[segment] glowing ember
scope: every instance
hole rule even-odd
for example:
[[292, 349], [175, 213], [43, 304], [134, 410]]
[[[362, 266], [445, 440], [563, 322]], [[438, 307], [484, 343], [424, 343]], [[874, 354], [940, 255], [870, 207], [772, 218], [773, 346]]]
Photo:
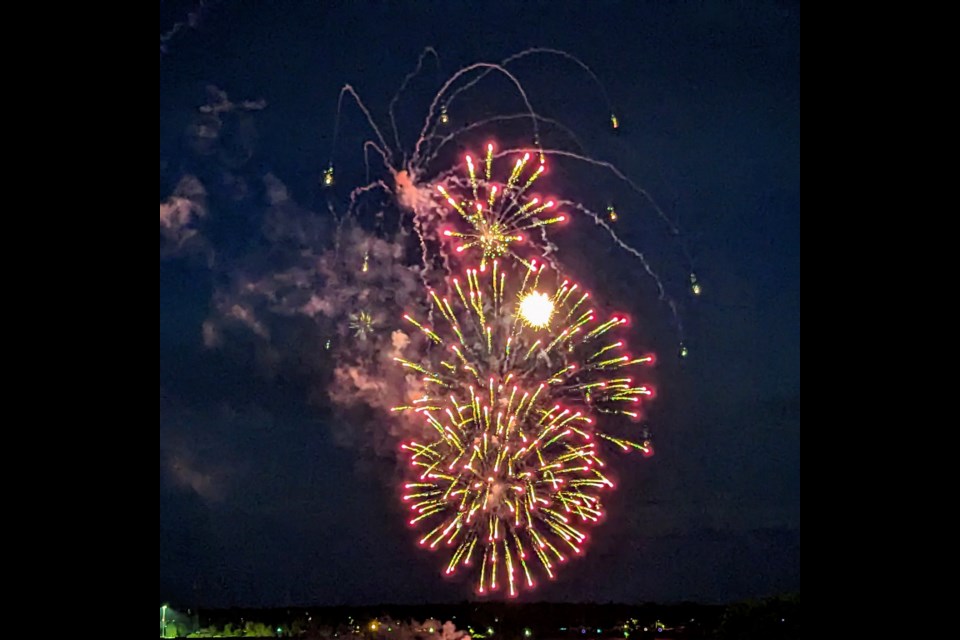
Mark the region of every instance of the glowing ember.
[[554, 313], [554, 303], [548, 296], [542, 293], [534, 291], [527, 294], [520, 300], [519, 307], [519, 314], [521, 319], [529, 326], [538, 329], [547, 328]]

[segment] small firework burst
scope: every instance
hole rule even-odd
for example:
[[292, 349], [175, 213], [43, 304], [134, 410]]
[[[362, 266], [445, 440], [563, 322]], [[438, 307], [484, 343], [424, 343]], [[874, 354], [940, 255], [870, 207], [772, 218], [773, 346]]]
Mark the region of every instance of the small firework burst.
[[468, 230], [445, 229], [443, 236], [463, 240], [454, 250], [459, 254], [476, 247], [480, 253], [480, 270], [485, 271], [489, 260], [505, 256], [510, 256], [529, 266], [527, 260], [515, 253], [511, 245], [524, 242], [526, 231], [565, 221], [564, 214], [542, 219], [540, 214], [555, 207], [553, 199], [542, 203], [540, 197], [527, 197], [527, 191], [544, 172], [545, 165], [542, 157], [536, 169], [528, 173], [526, 169], [532, 154], [526, 153], [517, 160], [506, 182], [492, 181], [493, 145], [488, 144], [483, 174], [479, 177], [472, 156], [465, 157], [468, 173], [468, 181], [464, 183], [453, 182], [461, 188], [452, 193], [441, 185], [436, 187], [447, 203], [470, 225]]
[[355, 337], [361, 340], [365, 340], [374, 332], [374, 320], [370, 313], [364, 310], [361, 310], [350, 315], [349, 327], [353, 332]]

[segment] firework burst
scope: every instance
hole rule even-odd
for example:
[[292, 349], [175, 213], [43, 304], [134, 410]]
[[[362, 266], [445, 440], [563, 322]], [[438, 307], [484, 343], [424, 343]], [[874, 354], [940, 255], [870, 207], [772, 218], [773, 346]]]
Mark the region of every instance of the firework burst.
[[366, 340], [374, 330], [374, 320], [370, 313], [364, 310], [361, 310], [356, 313], [350, 315], [349, 326], [356, 338], [360, 340]]
[[468, 178], [467, 183], [451, 179], [451, 184], [461, 189], [460, 198], [455, 197], [440, 184], [437, 190], [451, 207], [469, 224], [469, 230], [461, 231], [447, 229], [442, 232], [444, 236], [463, 240], [454, 250], [459, 254], [476, 247], [481, 253], [480, 270], [485, 272], [487, 261], [508, 255], [529, 266], [528, 262], [513, 251], [511, 245], [524, 242], [526, 231], [565, 221], [564, 215], [543, 218], [538, 215], [556, 207], [553, 200], [542, 201], [537, 197], [527, 197], [527, 191], [545, 171], [545, 160], [541, 154], [537, 169], [529, 171], [527, 167], [532, 155], [528, 152], [519, 157], [505, 183], [492, 180], [493, 145], [488, 143], [482, 176], [478, 176], [472, 156], [465, 156]]
[[625, 451], [653, 452], [648, 442], [639, 443], [599, 431], [599, 415], [609, 420], [620, 414], [637, 420], [641, 402], [654, 394], [651, 385], [636, 382], [629, 371], [653, 363], [653, 356], [631, 357], [623, 340], [612, 336], [628, 322], [616, 315], [602, 322], [589, 302], [589, 295], [567, 280], [550, 285], [543, 265], [510, 265], [504, 270], [495, 258], [488, 273], [468, 268], [465, 283], [454, 277], [449, 298], [430, 291], [434, 314], [443, 318], [436, 328], [405, 315], [430, 344], [420, 362], [397, 358], [401, 366], [418, 374], [416, 399], [392, 410], [416, 415], [424, 435], [400, 446], [409, 456], [409, 479], [403, 499], [412, 513], [411, 524], [426, 529], [419, 542], [430, 549], [449, 548], [445, 573], [479, 564], [478, 593], [504, 586], [513, 597], [521, 586], [534, 587], [534, 569], [539, 566], [551, 579], [569, 553], [580, 554], [587, 540], [586, 529], [604, 516], [599, 492], [614, 485], [604, 472], [601, 444], [610, 443]]
[[[346, 83], [338, 95], [330, 158], [319, 180], [334, 194], [334, 161], [345, 103], [352, 101], [362, 114], [371, 134], [361, 145], [368, 182], [349, 191], [346, 217], [360, 216], [371, 203], [378, 208], [384, 194], [394, 200], [399, 211], [399, 225], [416, 234], [420, 249], [422, 284], [428, 286], [430, 272], [443, 270], [449, 273], [457, 258], [467, 257], [484, 271], [492, 259], [508, 257], [528, 266], [532, 256], [558, 269], [557, 248], [548, 237], [547, 228], [568, 218], [574, 212], [607, 234], [617, 247], [633, 256], [656, 286], [659, 299], [669, 307], [681, 344], [683, 329], [676, 303], [647, 256], [626, 239], [631, 225], [616, 231], [613, 223], [630, 215], [655, 216], [658, 233], [665, 233], [689, 265], [693, 262], [680, 238], [681, 230], [656, 203], [650, 194], [610, 162], [590, 156], [574, 131], [558, 120], [538, 113], [513, 66], [529, 56], [548, 56], [576, 66], [597, 90], [592, 95], [608, 118], [611, 131], [618, 131], [622, 123], [597, 75], [585, 63], [569, 53], [552, 48], [534, 47], [512, 55], [498, 62], [478, 62], [464, 66], [447, 78], [432, 97], [421, 128], [412, 147], [403, 144], [395, 112], [403, 94], [432, 58], [440, 67], [437, 51], [428, 47], [422, 52], [413, 71], [406, 76], [388, 106], [389, 127], [380, 126], [353, 86]], [[592, 204], [571, 200], [540, 198], [527, 192], [544, 173], [547, 159], [568, 171], [579, 164], [593, 176], [610, 175], [621, 203], [615, 209], [608, 201], [606, 214]], [[495, 151], [488, 144], [485, 161], [474, 155], [465, 158], [466, 169], [449, 167], [450, 147], [501, 134], [502, 127], [514, 132], [507, 137], [519, 145]], [[472, 105], [489, 79], [500, 78], [523, 105], [517, 112], [500, 112], [497, 107], [478, 109]], [[494, 178], [492, 163], [508, 157], [513, 170]], [[702, 289], [691, 286], [694, 297]]]

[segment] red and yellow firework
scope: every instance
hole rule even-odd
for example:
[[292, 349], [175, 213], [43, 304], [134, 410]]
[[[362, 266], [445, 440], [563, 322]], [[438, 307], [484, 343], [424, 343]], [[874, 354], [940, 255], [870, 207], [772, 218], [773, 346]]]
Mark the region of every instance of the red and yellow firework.
[[454, 249], [459, 254], [476, 247], [481, 254], [479, 271], [485, 271], [487, 261], [508, 255], [529, 266], [526, 260], [513, 251], [512, 244], [525, 242], [527, 231], [565, 221], [566, 215], [539, 216], [546, 212], [554, 213], [555, 202], [551, 200], [541, 201], [540, 197], [528, 197], [527, 192], [546, 169], [542, 154], [536, 168], [530, 171], [528, 165], [532, 155], [528, 152], [518, 158], [506, 182], [492, 181], [493, 145], [488, 143], [482, 176], [478, 176], [472, 155], [465, 156], [468, 178], [466, 183], [452, 181], [458, 188], [452, 193], [439, 184], [436, 189], [469, 226], [468, 230], [445, 229], [444, 236], [462, 240]]
[[483, 593], [504, 584], [512, 597], [521, 585], [534, 586], [533, 568], [540, 567], [551, 579], [568, 553], [580, 554], [588, 538], [585, 530], [604, 516], [599, 492], [614, 485], [604, 472], [601, 445], [609, 442], [625, 451], [653, 452], [648, 442], [641, 443], [600, 432], [598, 422], [622, 416], [638, 419], [642, 402], [654, 395], [651, 385], [635, 381], [633, 370], [653, 363], [653, 355], [630, 356], [623, 340], [614, 336], [628, 323], [622, 315], [600, 320], [587, 294], [570, 281], [546, 277], [545, 266], [510, 264], [505, 271], [494, 258], [491, 271], [467, 270], [465, 281], [453, 278], [448, 297], [429, 292], [437, 327], [405, 316], [425, 336], [428, 347], [417, 362], [397, 357], [402, 366], [417, 374], [415, 400], [392, 410], [417, 415], [424, 435], [401, 444], [411, 463], [403, 499], [412, 513], [411, 524], [425, 529], [419, 544], [435, 550], [442, 545], [450, 550], [446, 574], [479, 563], [478, 592]]

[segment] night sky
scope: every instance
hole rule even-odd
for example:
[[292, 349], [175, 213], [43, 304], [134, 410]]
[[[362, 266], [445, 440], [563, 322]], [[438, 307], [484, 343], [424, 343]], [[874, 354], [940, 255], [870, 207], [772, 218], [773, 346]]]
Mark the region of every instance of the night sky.
[[[351, 83], [384, 127], [390, 100], [427, 45], [437, 51], [397, 103], [401, 147], [411, 150], [431, 99], [445, 78], [473, 61], [497, 62], [530, 46], [561, 48], [588, 64], [606, 87], [622, 127], [614, 133], [602, 96], [576, 66], [555, 56], [534, 56], [511, 64], [539, 113], [564, 121], [592, 157], [612, 162], [650, 193], [668, 217], [681, 223], [681, 237], [670, 237], [615, 179], [559, 163], [550, 188], [602, 211], [608, 202], [619, 207], [618, 232], [646, 253], [677, 306], [678, 322], [639, 265], [583, 217], [555, 233], [565, 267], [632, 313], [643, 339], [658, 355], [658, 397], [649, 416], [657, 454], [616, 461], [619, 488], [607, 498], [608, 518], [594, 533], [588, 551], [525, 600], [609, 602], [727, 601], [799, 590], [800, 491], [799, 230], [799, 8], [795, 3], [695, 2], [222, 2], [161, 4], [160, 112], [160, 200], [164, 203], [188, 174], [206, 191], [202, 215], [175, 233], [161, 221], [160, 298], [160, 597], [176, 606], [249, 606], [445, 602], [475, 597], [467, 585], [442, 580], [437, 557], [421, 551], [401, 518], [388, 436], [374, 438], [382, 418], [363, 411], [338, 411], [328, 400], [321, 333], [265, 310], [242, 326], [215, 323], [236, 283], [290, 264], [297, 252], [264, 230], [280, 183], [286, 190], [283, 220], [310, 220], [312, 250], [320, 254], [332, 239], [327, 198], [342, 209], [350, 187], [365, 183], [362, 143], [371, 136], [360, 111], [346, 99], [336, 151], [337, 190], [324, 191], [318, 182], [330, 159], [338, 91]], [[471, 93], [451, 116], [456, 121], [517, 111], [517, 99], [505, 83], [493, 80]], [[215, 141], [199, 107], [212, 102], [206, 85], [218, 86], [233, 102], [264, 100], [266, 107], [225, 113]], [[704, 295], [692, 297], [687, 279], [695, 270]], [[681, 323], [689, 357], [677, 357]], [[518, 130], [504, 127], [505, 145]]]

